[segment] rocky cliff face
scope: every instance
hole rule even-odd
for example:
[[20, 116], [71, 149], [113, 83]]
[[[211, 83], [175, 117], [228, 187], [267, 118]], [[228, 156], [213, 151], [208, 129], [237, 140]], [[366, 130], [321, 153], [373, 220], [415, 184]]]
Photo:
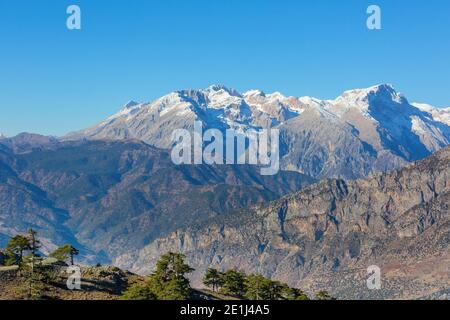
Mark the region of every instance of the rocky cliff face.
[[[187, 255], [188, 261], [197, 270], [192, 280], [200, 285], [199, 275], [208, 267], [215, 267], [220, 269], [237, 268], [260, 273], [312, 291], [322, 288], [329, 288], [337, 296], [343, 298], [417, 298], [430, 295], [450, 287], [450, 158], [450, 147], [404, 169], [387, 174], [376, 174], [367, 179], [347, 182], [343, 180], [327, 180], [308, 187], [297, 193], [272, 203], [211, 220], [193, 227], [177, 231], [168, 236], [155, 241], [140, 252], [138, 261], [133, 266], [134, 271], [146, 273], [151, 270], [159, 253], [169, 251], [180, 251]], [[372, 265], [380, 266], [382, 273], [382, 289], [371, 291], [366, 287], [367, 268]], [[120, 264], [120, 257], [116, 262]]]

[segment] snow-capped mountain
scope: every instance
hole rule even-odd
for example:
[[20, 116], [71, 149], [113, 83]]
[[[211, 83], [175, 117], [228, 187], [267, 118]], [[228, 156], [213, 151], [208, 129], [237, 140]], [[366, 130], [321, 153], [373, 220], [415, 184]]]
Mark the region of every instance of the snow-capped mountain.
[[[358, 131], [358, 136], [364, 141], [380, 150], [386, 147], [394, 151], [394, 153], [408, 160], [416, 160], [424, 157], [446, 146], [450, 141], [449, 123], [444, 121], [445, 117], [437, 118], [409, 103], [407, 99], [390, 85], [380, 85], [369, 88], [348, 91], [333, 101], [329, 101], [324, 108], [337, 115], [342, 120], [355, 127]], [[450, 117], [450, 112], [443, 109], [442, 113]], [[430, 106], [430, 110], [440, 111]]]
[[166, 148], [170, 147], [171, 132], [178, 128], [191, 128], [194, 120], [201, 120], [206, 127], [223, 128], [233, 127], [246, 129], [272, 127], [297, 116], [301, 113], [302, 109], [301, 103], [295, 97], [286, 97], [279, 93], [265, 95], [263, 92], [254, 90], [241, 94], [235, 90], [219, 85], [215, 85], [202, 90], [185, 90], [173, 92], [150, 103], [137, 103], [132, 101], [126, 105], [119, 112], [102, 122], [90, 128], [69, 135], [65, 137], [69, 139], [78, 138], [97, 138], [120, 139], [133, 138], [142, 140], [159, 147]]
[[444, 123], [444, 124], [449, 125], [450, 125], [450, 107], [446, 108], [437, 108], [432, 106], [428, 104], [418, 103], [412, 103], [412, 105], [421, 110], [429, 114], [433, 120]]
[[282, 144], [282, 165], [284, 169], [299, 171], [317, 177], [343, 176], [349, 178], [364, 176], [374, 171], [396, 168], [410, 161], [418, 160], [448, 145], [450, 141], [450, 109], [440, 109], [427, 105], [409, 103], [407, 99], [390, 85], [384, 84], [367, 88], [347, 91], [334, 100], [322, 100], [310, 97], [288, 97], [278, 92], [267, 94], [259, 90], [252, 90], [242, 93], [218, 84], [201, 90], [183, 90], [170, 93], [150, 103], [139, 103], [132, 101], [116, 114], [91, 128], [67, 135], [64, 139], [138, 139], [161, 148], [171, 148], [172, 131], [180, 128], [191, 129], [195, 120], [201, 120], [206, 128], [226, 129], [230, 127], [243, 129], [276, 127], [281, 130]]

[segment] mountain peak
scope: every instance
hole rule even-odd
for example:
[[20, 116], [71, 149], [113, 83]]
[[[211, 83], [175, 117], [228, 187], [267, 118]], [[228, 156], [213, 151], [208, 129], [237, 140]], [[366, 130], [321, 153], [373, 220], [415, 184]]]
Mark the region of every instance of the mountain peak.
[[356, 96], [354, 95], [363, 96], [367, 96], [373, 94], [381, 94], [385, 93], [394, 94], [398, 94], [392, 84], [379, 84], [366, 88], [348, 90], [343, 93], [343, 96]]
[[214, 93], [223, 91], [227, 93], [232, 96], [236, 96], [241, 97], [241, 94], [236, 90], [232, 88], [226, 87], [225, 85], [221, 84], [214, 84], [205, 89], [206, 92], [212, 92]]
[[137, 102], [133, 100], [130, 100], [129, 102], [124, 105], [123, 109], [129, 109], [134, 107], [140, 104], [140, 103]]
[[207, 89], [207, 90], [218, 91], [223, 90], [227, 91], [229, 90], [225, 85], [221, 84], [212, 84], [214, 85], [210, 85]]
[[368, 101], [375, 99], [380, 99], [392, 101], [399, 103], [403, 103], [405, 100], [404, 96], [396, 91], [394, 87], [390, 84], [381, 84], [362, 89], [355, 89], [346, 91], [339, 97], [335, 100], [340, 102], [344, 101], [353, 105], [365, 107]]
[[268, 97], [272, 99], [276, 99], [281, 100], [286, 99], [286, 96], [281, 93], [282, 92], [277, 91], [267, 95]]
[[254, 89], [250, 90], [244, 93], [244, 97], [253, 97], [258, 96], [265, 97], [266, 95], [263, 91]]
[[[361, 140], [368, 143], [378, 150], [385, 150], [385, 131], [390, 139], [397, 139], [388, 146], [394, 155], [406, 159], [417, 159], [417, 154], [426, 155], [426, 150], [433, 151], [450, 142], [450, 123], [448, 110], [424, 112], [412, 106], [389, 84], [380, 84], [363, 89], [348, 90], [334, 100], [321, 100], [311, 97], [299, 97], [285, 96], [279, 92], [265, 93], [260, 90], [251, 90], [241, 94], [235, 90], [220, 84], [216, 84], [203, 89], [191, 89], [172, 92], [152, 102], [137, 105], [134, 101], [128, 102], [127, 108], [93, 127], [68, 135], [69, 137], [122, 139], [132, 137], [140, 139], [149, 144], [166, 149], [172, 147], [171, 134], [175, 129], [192, 127], [192, 119], [200, 119], [208, 128], [224, 128], [235, 127], [236, 123], [245, 129], [281, 127], [294, 127], [293, 131], [301, 130], [294, 124], [307, 122], [310, 116], [322, 122], [326, 129], [337, 124], [346, 129], [356, 130], [347, 134], [355, 141]], [[402, 144], [399, 150], [394, 144]], [[395, 163], [396, 159], [388, 161]]]
[[378, 96], [386, 96], [391, 97], [395, 99], [398, 99], [402, 97], [402, 95], [398, 92], [396, 90], [393, 85], [389, 84], [381, 84], [370, 88], [370, 93], [372, 93]]
[[373, 86], [368, 89], [371, 89], [376, 91], [385, 90], [393, 92], [391, 91], [396, 91], [393, 85], [388, 83], [383, 83], [385, 84], [380, 84]]

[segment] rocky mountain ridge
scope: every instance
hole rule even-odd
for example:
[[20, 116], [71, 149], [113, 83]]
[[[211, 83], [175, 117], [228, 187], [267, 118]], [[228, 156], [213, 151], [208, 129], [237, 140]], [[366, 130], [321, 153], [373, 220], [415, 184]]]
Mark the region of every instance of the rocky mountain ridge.
[[[353, 181], [335, 180], [326, 180], [307, 187], [299, 192], [275, 201], [268, 205], [257, 206], [177, 231], [168, 236], [156, 240], [140, 252], [139, 258], [131, 269], [144, 274], [151, 268], [158, 252], [170, 250], [185, 253], [188, 262], [200, 272], [208, 267], [242, 269], [248, 272], [257, 272], [292, 285], [313, 291], [322, 288], [332, 288], [332, 294], [340, 298], [362, 299], [383, 298], [419, 298], [450, 288], [450, 275], [448, 267], [450, 260], [450, 148], [448, 147], [432, 156], [405, 168], [391, 173], [378, 173], [366, 179]], [[372, 265], [380, 266], [382, 273], [382, 290], [368, 290], [366, 286], [367, 268]], [[193, 280], [199, 282], [194, 273]], [[120, 257], [115, 261], [120, 265]]]
[[200, 90], [184, 90], [173, 92], [150, 103], [142, 103], [130, 102], [118, 113], [90, 128], [67, 135], [64, 139], [138, 139], [160, 148], [169, 149], [172, 145], [171, 137], [175, 129], [192, 129], [194, 121], [202, 121], [205, 128], [214, 128], [222, 130], [233, 128], [243, 131], [250, 129], [277, 128], [281, 133], [281, 164], [283, 169], [297, 171], [319, 179], [332, 177], [355, 178], [364, 177], [374, 172], [399, 168], [409, 162], [421, 159], [449, 144], [450, 140], [450, 110], [409, 103], [407, 99], [390, 85], [384, 84], [364, 89], [348, 90], [334, 100], [322, 100], [310, 97], [287, 97], [278, 92], [267, 94], [259, 90], [252, 90], [242, 94], [235, 90], [221, 85], [216, 85]]

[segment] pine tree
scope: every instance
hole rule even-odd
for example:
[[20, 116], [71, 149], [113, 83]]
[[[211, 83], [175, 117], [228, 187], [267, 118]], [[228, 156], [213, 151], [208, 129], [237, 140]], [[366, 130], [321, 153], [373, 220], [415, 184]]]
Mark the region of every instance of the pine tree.
[[213, 268], [209, 268], [205, 274], [205, 275], [203, 279], [203, 284], [208, 287], [212, 288], [213, 292], [215, 292], [221, 287], [223, 283], [222, 278], [223, 275], [218, 270]]
[[27, 239], [29, 244], [29, 248], [30, 254], [24, 259], [23, 268], [25, 269], [29, 269], [28, 275], [29, 289], [29, 299], [35, 299], [40, 297], [42, 289], [42, 283], [43, 275], [39, 269], [39, 264], [42, 259], [38, 253], [42, 243], [38, 240], [36, 231], [30, 228], [28, 232]]
[[151, 290], [148, 285], [144, 284], [135, 284], [127, 289], [123, 294], [122, 299], [125, 300], [156, 300], [156, 297]]
[[185, 263], [185, 255], [169, 252], [161, 257], [157, 264], [155, 272], [151, 276], [149, 280], [149, 284], [153, 292], [159, 299], [166, 300], [184, 300], [189, 298], [190, 288], [189, 280], [184, 276], [187, 274], [195, 270]]
[[240, 297], [244, 296], [245, 292], [245, 275], [243, 272], [236, 270], [229, 270], [222, 274], [222, 278], [223, 284], [220, 290], [222, 294]]
[[269, 300], [279, 300], [283, 299], [283, 295], [282, 294], [284, 289], [287, 285], [284, 284], [278, 281], [269, 281], [268, 286], [268, 290]]
[[72, 246], [72, 245], [67, 244], [65, 245], [60, 247], [50, 254], [50, 256], [58, 260], [58, 261], [65, 262], [70, 258], [70, 261], [71, 265], [74, 265], [74, 256], [79, 254], [79, 250]]
[[310, 300], [306, 293], [305, 294], [302, 290], [295, 288], [285, 287], [283, 291], [283, 295], [286, 300]]
[[316, 293], [316, 299], [319, 300], [336, 300], [336, 298], [332, 297], [327, 291], [323, 290]]
[[21, 235], [17, 235], [13, 237], [12, 237], [8, 243], [6, 248], [8, 256], [11, 258], [17, 258], [16, 263], [20, 265], [21, 264], [23, 260], [24, 252], [30, 249], [30, 245], [29, 238], [26, 237]]
[[270, 300], [270, 289], [271, 281], [261, 275], [252, 274], [247, 276], [245, 282], [246, 286], [246, 291], [245, 295], [248, 299], [253, 300]]
[[124, 299], [128, 298], [131, 299], [144, 297], [149, 293], [151, 293], [153, 297], [159, 300], [185, 300], [189, 298], [191, 289], [189, 281], [185, 275], [195, 270], [185, 263], [185, 255], [169, 252], [161, 257], [157, 263], [156, 270], [148, 279], [145, 285], [140, 284], [131, 286], [124, 294]]
[[37, 232], [34, 230], [29, 228], [27, 237], [29, 245], [29, 249], [31, 253], [31, 255], [37, 257], [38, 255], [38, 250], [39, 250], [41, 246], [41, 242], [40, 241], [37, 237]]

